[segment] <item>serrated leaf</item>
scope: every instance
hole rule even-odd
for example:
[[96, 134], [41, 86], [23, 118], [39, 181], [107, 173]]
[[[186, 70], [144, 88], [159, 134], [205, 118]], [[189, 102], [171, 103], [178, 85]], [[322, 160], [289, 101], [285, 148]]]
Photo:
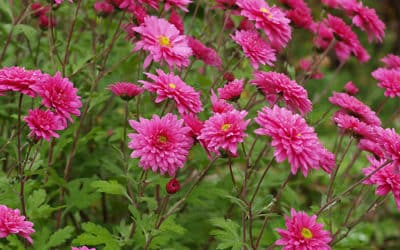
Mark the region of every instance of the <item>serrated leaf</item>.
[[119, 195], [126, 195], [126, 192], [125, 187], [118, 183], [117, 181], [113, 180], [108, 181], [98, 180], [100, 181], [96, 181], [92, 182], [91, 186], [98, 190], [96, 191], [110, 194]]
[[85, 232], [77, 237], [74, 241], [73, 239], [73, 244], [78, 245], [103, 245], [104, 243], [105, 247], [102, 249], [105, 250], [119, 250], [120, 248], [118, 242], [108, 230], [101, 226], [90, 222], [82, 224], [82, 227]]
[[243, 248], [246, 244], [242, 242], [242, 240], [239, 231], [240, 226], [235, 222], [229, 219], [225, 220], [224, 218], [212, 218], [214, 219], [210, 219], [211, 224], [218, 228], [213, 230], [212, 231], [211, 229], [210, 234], [214, 236], [218, 242], [217, 249], [228, 249], [239, 250]]
[[74, 228], [71, 226], [65, 226], [67, 227], [58, 230], [53, 234], [51, 235], [47, 244], [46, 245], [47, 249], [48, 248], [59, 246], [61, 245], [69, 239], [71, 238], [73, 231], [74, 233]]

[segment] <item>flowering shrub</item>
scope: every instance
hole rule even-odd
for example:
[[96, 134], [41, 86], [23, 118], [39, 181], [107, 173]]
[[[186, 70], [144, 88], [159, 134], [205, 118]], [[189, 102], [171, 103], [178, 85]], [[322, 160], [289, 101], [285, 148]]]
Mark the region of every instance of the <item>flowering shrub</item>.
[[0, 249], [70, 249], [74, 250], [165, 249], [398, 249], [400, 232], [396, 222], [400, 209], [400, 136], [399, 132], [400, 58], [390, 47], [396, 31], [382, 21], [384, 9], [356, 0], [225, 0], [203, 1], [177, 0], [64, 0], [0, 1], [0, 101], [2, 105], [0, 131]]

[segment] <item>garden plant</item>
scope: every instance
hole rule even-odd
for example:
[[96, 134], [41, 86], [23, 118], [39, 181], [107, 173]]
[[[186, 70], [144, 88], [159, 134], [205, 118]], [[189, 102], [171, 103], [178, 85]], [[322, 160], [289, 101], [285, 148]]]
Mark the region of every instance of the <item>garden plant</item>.
[[396, 31], [385, 16], [385, 1], [335, 0], [62, 0], [0, 0], [0, 161], [0, 249], [64, 249], [81, 250], [158, 249], [169, 250], [204, 249], [249, 249], [321, 250], [328, 249], [400, 249], [400, 58], [395, 52]]

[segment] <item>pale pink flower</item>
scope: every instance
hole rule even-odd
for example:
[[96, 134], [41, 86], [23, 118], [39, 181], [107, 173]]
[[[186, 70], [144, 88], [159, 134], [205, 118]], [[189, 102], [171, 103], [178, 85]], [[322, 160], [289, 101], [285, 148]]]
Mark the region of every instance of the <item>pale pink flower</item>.
[[165, 3], [165, 9], [168, 10], [169, 10], [170, 7], [173, 6], [177, 7], [183, 10], [184, 12], [188, 12], [187, 6], [193, 1], [189, 0], [166, 0]]
[[262, 29], [266, 34], [268, 38], [271, 42], [273, 47], [278, 50], [285, 47], [291, 38], [291, 29], [289, 25], [290, 21], [285, 15], [283, 11], [279, 8], [275, 6], [270, 7], [264, 0], [237, 0], [236, 3], [241, 9], [241, 15], [247, 18], [252, 21], [255, 21], [256, 28]]
[[170, 98], [174, 100], [178, 109], [179, 113], [185, 113], [189, 112], [198, 113], [203, 110], [201, 101], [200, 100], [200, 93], [198, 92], [192, 87], [183, 82], [180, 77], [175, 75], [172, 73], [165, 74], [161, 69], [156, 69], [157, 75], [154, 75], [150, 73], [146, 73], [147, 77], [151, 79], [152, 82], [140, 80], [139, 82], [143, 84], [143, 88], [149, 91], [157, 94], [157, 98], [155, 100], [156, 103], [159, 103], [163, 101], [168, 98]]
[[356, 98], [345, 93], [333, 92], [333, 96], [329, 97], [329, 101], [333, 104], [340, 107], [345, 112], [358, 118], [367, 124], [371, 125], [380, 126], [381, 122], [374, 111], [373, 111], [365, 104]]
[[231, 104], [227, 103], [224, 99], [221, 99], [217, 97], [213, 90], [211, 92], [211, 99], [212, 111], [215, 113], [223, 113], [232, 111], [234, 108]]
[[7, 67], [0, 69], [0, 92], [11, 91], [15, 91], [20, 92], [31, 97], [36, 97], [36, 92], [32, 87], [36, 84], [42, 82], [48, 77], [39, 70], [26, 70], [25, 68], [12, 66], [14, 67]]
[[11, 234], [17, 234], [22, 237], [26, 239], [29, 243], [33, 244], [32, 238], [29, 236], [36, 231], [33, 228], [33, 223], [25, 220], [25, 216], [20, 215], [20, 211], [17, 209], [14, 210], [4, 205], [0, 205], [0, 238], [4, 238]]
[[395, 98], [393, 97], [399, 96], [400, 98], [400, 68], [387, 69], [385, 68], [378, 68], [378, 69], [372, 72], [372, 76], [378, 81], [378, 86], [384, 89], [385, 89], [384, 95], [388, 97]]
[[198, 140], [202, 140], [208, 150], [220, 156], [220, 150], [225, 153], [228, 152], [233, 156], [237, 156], [237, 147], [239, 143], [243, 142], [244, 137], [246, 137], [245, 131], [250, 121], [251, 120], [244, 120], [245, 116], [247, 115], [247, 111], [243, 111], [231, 110], [233, 111], [222, 113], [216, 113], [206, 121], [205, 121], [203, 129], [202, 128], [201, 133], [197, 138]]
[[254, 79], [249, 82], [254, 85], [261, 90], [271, 105], [275, 104], [280, 99], [282, 99], [288, 108], [293, 111], [299, 111], [303, 115], [309, 112], [312, 108], [312, 104], [308, 97], [307, 91], [303, 87], [292, 80], [284, 74], [270, 71], [271, 72], [264, 72], [260, 71], [254, 73]]
[[63, 130], [65, 127], [63, 118], [55, 114], [49, 110], [44, 111], [39, 109], [29, 110], [29, 115], [23, 118], [27, 124], [31, 131], [28, 135], [35, 140], [46, 139], [44, 140], [50, 141], [52, 137], [57, 138], [60, 136], [54, 131], [59, 130]]
[[389, 54], [380, 60], [384, 63], [386, 68], [391, 69], [400, 69], [400, 56], [398, 56], [393, 54]]
[[83, 246], [79, 247], [72, 247], [72, 249], [70, 250], [96, 250], [96, 248], [89, 248], [86, 246]]
[[141, 35], [141, 40], [136, 43], [134, 50], [135, 51], [142, 49], [148, 51], [149, 54], [144, 61], [143, 67], [147, 68], [152, 61], [159, 62], [166, 62], [172, 71], [174, 66], [180, 68], [188, 66], [189, 62], [189, 58], [192, 54], [192, 51], [188, 44], [186, 36], [180, 34], [179, 30], [175, 26], [164, 19], [153, 16], [147, 16], [139, 27], [133, 27], [132, 30], [133, 30]]
[[40, 83], [35, 84], [32, 88], [35, 90], [42, 99], [42, 103], [45, 107], [54, 109], [55, 113], [67, 119], [71, 122], [73, 122], [71, 115], [80, 116], [80, 109], [82, 105], [80, 98], [77, 94], [78, 89], [74, 88], [72, 81], [71, 83], [68, 78], [63, 78], [60, 72], [56, 72], [55, 76], [48, 76], [46, 80]]
[[183, 167], [186, 161], [188, 154], [193, 142], [193, 140], [189, 133], [191, 128], [183, 126], [183, 120], [178, 120], [176, 116], [170, 113], [161, 118], [154, 114], [151, 120], [140, 118], [139, 122], [133, 120], [129, 120], [129, 125], [138, 133], [130, 133], [128, 135], [131, 140], [128, 145], [129, 148], [134, 150], [131, 155], [132, 158], [140, 158], [139, 162], [139, 166], [145, 170], [150, 169], [154, 172], [159, 172], [163, 175], [167, 172], [170, 176], [174, 176], [177, 170]]
[[204, 63], [208, 65], [217, 67], [221, 67], [222, 61], [221, 59], [215, 50], [211, 48], [207, 47], [200, 41], [192, 37], [188, 36], [188, 44], [192, 50], [193, 52], [194, 57], [198, 59], [203, 61]]
[[281, 229], [279, 228], [275, 229], [279, 234], [281, 238], [274, 243], [279, 246], [283, 246], [282, 250], [329, 250], [332, 248], [328, 245], [332, 239], [329, 231], [323, 229], [324, 225], [321, 223], [317, 223], [317, 215], [308, 216], [305, 212], [300, 211], [296, 212], [292, 207], [291, 212], [291, 217], [285, 216], [285, 221], [286, 229]]
[[366, 177], [372, 173], [372, 172], [377, 171], [363, 182], [363, 184], [372, 185], [376, 185], [376, 189], [375, 193], [380, 196], [384, 196], [390, 192], [392, 192], [395, 199], [398, 210], [400, 211], [400, 174], [397, 168], [394, 163], [390, 163], [379, 170], [375, 171], [380, 167], [387, 161], [383, 159], [377, 160], [373, 157], [367, 157], [371, 165], [367, 168], [362, 169], [362, 171]]
[[240, 80], [236, 79], [232, 81], [227, 83], [223, 88], [218, 88], [219, 97], [222, 99], [230, 101], [234, 101], [241, 97], [240, 96], [243, 90], [243, 81], [245, 80]]
[[[54, 0], [54, 1], [57, 5], [61, 4], [64, 0]], [[70, 3], [73, 3], [73, 0], [69, 0]]]
[[122, 100], [128, 101], [143, 92], [143, 89], [140, 87], [132, 83], [126, 82], [116, 82], [118, 83], [108, 85], [108, 89], [115, 95], [121, 97]]
[[[285, 108], [275, 106], [272, 108], [264, 107], [258, 114], [254, 121], [262, 127], [255, 130], [254, 132], [259, 135], [265, 135], [273, 137], [272, 138], [271, 146], [275, 149], [274, 155], [277, 162], [282, 162], [287, 159], [291, 167], [291, 173], [296, 174], [300, 168], [305, 177], [311, 169], [317, 169], [320, 167], [325, 171], [330, 173], [335, 163], [332, 159], [332, 155], [326, 150], [320, 142], [313, 128], [307, 125], [306, 121], [299, 114], [294, 114]], [[330, 159], [329, 164], [323, 163], [325, 159]]]
[[354, 84], [352, 81], [350, 81], [345, 84], [344, 89], [347, 94], [352, 95], [352, 96], [357, 94], [359, 91], [359, 90]]
[[237, 30], [234, 35], [231, 35], [232, 39], [236, 42], [241, 46], [246, 57], [250, 59], [251, 64], [254, 69], [259, 69], [259, 64], [264, 64], [262, 65], [268, 64], [269, 66], [273, 66], [273, 64], [276, 60], [275, 51], [267, 42], [263, 40], [255, 30], [243, 30], [241, 31]]

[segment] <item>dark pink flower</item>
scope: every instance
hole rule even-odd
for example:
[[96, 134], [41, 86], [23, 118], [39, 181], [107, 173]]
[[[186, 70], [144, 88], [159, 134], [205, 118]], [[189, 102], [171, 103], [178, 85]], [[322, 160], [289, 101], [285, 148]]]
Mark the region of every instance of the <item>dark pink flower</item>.
[[[294, 114], [285, 108], [275, 106], [272, 108], [264, 107], [258, 114], [254, 121], [262, 127], [255, 130], [254, 132], [259, 135], [265, 135], [273, 137], [272, 138], [271, 146], [275, 149], [274, 155], [277, 162], [282, 162], [287, 159], [291, 167], [292, 174], [296, 174], [300, 168], [305, 177], [311, 169], [317, 169], [321, 166], [324, 171], [330, 173], [335, 163], [332, 157], [333, 155], [327, 151], [319, 141], [317, 136], [313, 128], [308, 126], [305, 120], [299, 114]], [[326, 159], [330, 159], [329, 164], [326, 164]]]
[[153, 16], [147, 16], [142, 24], [138, 27], [133, 27], [132, 29], [141, 35], [141, 40], [136, 43], [134, 50], [135, 51], [142, 49], [148, 51], [149, 54], [144, 61], [143, 67], [147, 68], [152, 61], [161, 62], [166, 62], [172, 70], [175, 65], [180, 69], [180, 68], [188, 66], [189, 62], [189, 58], [192, 54], [192, 50], [188, 45], [186, 36], [180, 35], [179, 31], [175, 26], [164, 19]]
[[192, 137], [197, 138], [200, 134], [201, 129], [204, 127], [204, 122], [199, 120], [199, 119], [195, 114], [191, 113], [186, 113], [188, 114], [182, 114], [182, 117], [184, 121], [185, 125], [191, 129], [191, 133]]
[[397, 172], [400, 172], [400, 135], [396, 133], [395, 129], [384, 129], [380, 127], [375, 127], [377, 136], [375, 141], [381, 148], [384, 154], [384, 158], [388, 159], [393, 161], [393, 165]]
[[297, 26], [301, 28], [310, 29], [312, 24], [313, 24], [313, 20], [311, 14], [311, 10], [304, 1], [305, 0], [280, 0], [280, 1], [291, 9], [286, 12], [288, 18]]
[[183, 126], [183, 120], [178, 120], [176, 116], [170, 113], [161, 118], [154, 114], [151, 120], [140, 118], [139, 122], [133, 120], [129, 120], [129, 124], [138, 133], [130, 133], [128, 135], [131, 140], [128, 145], [129, 148], [134, 150], [131, 155], [132, 158], [140, 158], [139, 162], [139, 166], [145, 170], [150, 169], [154, 172], [159, 172], [163, 175], [167, 172], [170, 176], [174, 176], [177, 170], [183, 167], [186, 161], [188, 154], [193, 142], [193, 140], [189, 133], [190, 133], [190, 128]]
[[216, 6], [216, 8], [222, 9], [226, 10], [224, 9], [233, 9], [236, 3], [236, 0], [215, 0]]
[[143, 92], [143, 89], [136, 85], [132, 83], [126, 82], [116, 82], [118, 83], [108, 85], [108, 88], [113, 94], [120, 97], [124, 100], [128, 101]]
[[172, 6], [174, 6], [179, 8], [186, 12], [188, 12], [187, 6], [193, 1], [190, 0], [165, 0], [165, 9], [168, 10]]
[[368, 139], [361, 139], [357, 145], [357, 147], [361, 150], [363, 150], [372, 153], [376, 158], [381, 159], [384, 157], [384, 153], [382, 149], [375, 141]]
[[216, 51], [211, 48], [206, 47], [202, 42], [194, 38], [189, 36], [188, 39], [188, 44], [191, 49], [192, 49], [193, 53], [193, 54], [197, 59], [201, 60], [206, 64], [211, 66], [220, 67], [222, 63], [221, 59], [216, 52]]
[[333, 120], [336, 124], [344, 133], [348, 133], [358, 139], [362, 138], [373, 139], [374, 139], [376, 134], [373, 126], [371, 126], [361, 121], [357, 118], [353, 116], [349, 115], [344, 112], [339, 111], [334, 114], [333, 119]]
[[44, 111], [39, 109], [29, 110], [29, 115], [23, 118], [27, 124], [31, 131], [30, 130], [29, 136], [35, 140], [46, 139], [44, 140], [50, 141], [52, 137], [59, 138], [59, 135], [54, 131], [58, 130], [62, 130], [66, 127], [64, 125], [65, 123], [63, 118], [55, 114], [49, 110]]
[[255, 30], [245, 30], [239, 31], [238, 29], [233, 36], [231, 35], [232, 39], [236, 42], [241, 46], [246, 57], [250, 58], [250, 62], [254, 69], [258, 69], [260, 64], [268, 64], [269, 66], [273, 66], [273, 64], [276, 60], [275, 51], [267, 42], [263, 40]]
[[400, 56], [398, 56], [393, 54], [389, 54], [380, 60], [384, 63], [386, 68], [391, 69], [400, 69]]
[[329, 97], [329, 101], [333, 104], [340, 107], [345, 112], [358, 118], [367, 124], [371, 125], [380, 126], [381, 122], [374, 111], [373, 111], [366, 105], [353, 96], [351, 96], [346, 93], [342, 93], [334, 92], [333, 96]]
[[[176, 27], [179, 31], [181, 35], [184, 34], [184, 24], [182, 19], [180, 15], [174, 10], [172, 10], [168, 21]], [[189, 45], [190, 47], [190, 44]]]
[[245, 116], [247, 115], [247, 111], [243, 111], [231, 110], [233, 111], [222, 113], [216, 113], [205, 122], [200, 134], [196, 139], [203, 141], [208, 150], [218, 155], [220, 154], [220, 150], [223, 150], [223, 152], [229, 152], [233, 156], [237, 156], [237, 145], [242, 142], [245, 136], [246, 136], [245, 131], [250, 120], [244, 120]]
[[175, 75], [172, 73], [165, 74], [161, 69], [156, 70], [157, 76], [150, 73], [146, 73], [147, 77], [154, 81], [152, 82], [140, 80], [142, 81], [138, 81], [143, 84], [144, 89], [157, 94], [156, 103], [159, 103], [163, 101], [168, 98], [170, 98], [174, 100], [180, 113], [185, 113], [189, 112], [198, 113], [203, 110], [201, 101], [200, 100], [200, 93], [198, 92], [192, 87], [183, 82], [180, 77]]
[[316, 72], [312, 72], [312, 65], [310, 60], [306, 59], [301, 59], [299, 62], [299, 64], [300, 68], [308, 74], [310, 74], [312, 73], [311, 78], [314, 79], [321, 79], [325, 76], [324, 75], [321, 71], [320, 72], [317, 68]]
[[308, 97], [307, 91], [293, 80], [289, 79], [285, 74], [269, 71], [271, 72], [264, 72], [260, 71], [254, 73], [254, 79], [249, 82], [261, 90], [271, 105], [277, 102], [281, 98], [289, 109], [293, 111], [298, 111], [302, 114], [308, 113], [312, 108], [312, 104]]
[[215, 113], [223, 113], [232, 111], [234, 108], [231, 104], [227, 103], [224, 99], [219, 99], [214, 92], [215, 91], [211, 91], [211, 99], [212, 111]]
[[285, 15], [283, 11], [279, 8], [275, 6], [270, 7], [264, 0], [237, 0], [236, 3], [241, 9], [241, 15], [247, 18], [252, 21], [255, 21], [256, 27], [262, 29], [266, 34], [268, 38], [271, 42], [273, 47], [278, 50], [285, 47], [291, 38], [291, 29], [289, 25], [290, 21]]
[[243, 80], [237, 80], [237, 79], [227, 83], [223, 88], [218, 88], [219, 97], [222, 99], [230, 101], [234, 101], [238, 99], [240, 96], [243, 90]]
[[0, 238], [4, 238], [11, 234], [17, 234], [22, 237], [26, 239], [29, 243], [33, 244], [32, 238], [29, 236], [36, 231], [33, 228], [33, 223], [25, 220], [25, 216], [21, 216], [19, 210], [17, 209], [14, 210], [4, 205], [0, 205]]
[[372, 71], [372, 75], [378, 82], [378, 86], [384, 89], [385, 89], [385, 91], [384, 95], [388, 97], [395, 98], [393, 97], [399, 96], [400, 98], [400, 68], [389, 69], [383, 68], [378, 68], [378, 69], [373, 72]]
[[374, 9], [362, 6], [361, 2], [356, 8], [354, 11], [354, 16], [352, 20], [353, 24], [368, 34], [368, 38], [370, 42], [374, 39], [379, 42], [382, 42], [385, 32], [384, 33], [385, 28], [385, 24], [380, 20], [376, 13]]
[[285, 221], [286, 229], [281, 229], [279, 228], [275, 229], [279, 234], [281, 238], [274, 243], [279, 246], [283, 246], [282, 250], [323, 250], [331, 250], [329, 243], [332, 239], [329, 231], [323, 229], [324, 224], [316, 222], [317, 216], [315, 215], [309, 216], [304, 212], [301, 211], [297, 212], [292, 208], [291, 211], [291, 217], [285, 217]]
[[239, 23], [238, 30], [255, 30], [255, 27], [254, 23], [245, 18]]
[[180, 185], [179, 181], [175, 178], [173, 178], [167, 183], [166, 188], [167, 193], [172, 194], [173, 194], [179, 191], [180, 189]]
[[57, 21], [55, 17], [51, 18], [46, 15], [41, 15], [39, 18], [39, 24], [40, 28], [45, 29], [51, 28], [56, 26], [57, 25]]
[[38, 2], [34, 2], [36, 3], [32, 3], [31, 7], [32, 13], [33, 16], [38, 17], [39, 17], [46, 14], [50, 9], [50, 7], [48, 6], [44, 6], [40, 3]]
[[39, 70], [27, 70], [21, 67], [12, 67], [7, 67], [0, 69], [0, 92], [11, 91], [15, 91], [20, 92], [31, 97], [35, 97], [37, 92], [32, 88], [35, 84], [43, 82], [46, 77], [48, 77]]
[[77, 94], [77, 90], [69, 80], [68, 78], [63, 78], [60, 72], [56, 72], [55, 76], [48, 76], [46, 80], [42, 82], [36, 84], [32, 87], [38, 94], [42, 99], [42, 103], [45, 107], [49, 108], [54, 109], [55, 113], [67, 119], [71, 122], [73, 121], [70, 115], [80, 116], [80, 109], [82, 105], [80, 98]]
[[114, 11], [114, 6], [111, 4], [107, 2], [96, 2], [94, 5], [94, 9], [97, 14], [101, 16], [106, 16], [110, 14]]
[[352, 81], [350, 81], [345, 84], [344, 89], [347, 94], [352, 95], [352, 96], [357, 94], [359, 91], [359, 90], [354, 84]]

